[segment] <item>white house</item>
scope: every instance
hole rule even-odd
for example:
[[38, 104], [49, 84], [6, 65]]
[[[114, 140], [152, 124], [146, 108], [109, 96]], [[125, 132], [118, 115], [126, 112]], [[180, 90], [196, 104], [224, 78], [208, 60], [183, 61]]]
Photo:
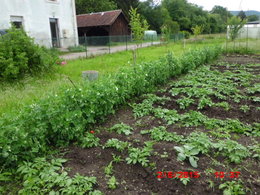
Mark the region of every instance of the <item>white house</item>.
[[24, 30], [28, 33], [28, 35], [34, 38], [36, 43], [43, 45], [47, 47], [61, 47], [65, 48], [70, 46], [74, 46], [78, 44], [78, 36], [76, 18], [75, 4], [75, 0], [0, 0], [0, 29], [6, 29], [10, 28], [12, 22], [17, 28], [22, 26]]

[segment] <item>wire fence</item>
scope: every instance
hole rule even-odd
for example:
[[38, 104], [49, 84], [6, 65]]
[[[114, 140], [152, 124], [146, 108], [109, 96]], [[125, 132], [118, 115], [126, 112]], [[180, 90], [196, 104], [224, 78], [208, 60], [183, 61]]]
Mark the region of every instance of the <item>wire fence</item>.
[[[136, 41], [131, 35], [123, 35], [121, 36], [92, 36], [90, 37], [86, 36], [75, 38], [63, 38], [47, 40], [39, 39], [35, 39], [35, 42], [41, 45], [44, 45], [50, 48], [58, 48], [63, 51], [67, 51], [75, 53], [85, 52], [85, 56], [86, 57], [90, 57], [94, 55], [98, 55], [102, 54], [118, 52], [119, 51], [132, 50], [136, 48], [136, 47], [140, 48], [165, 43], [163, 36], [157, 35], [145, 36], [143, 40]], [[184, 39], [184, 34], [181, 33], [177, 34], [171, 35], [169, 42], [175, 42]], [[84, 54], [80, 54], [83, 56]]]
[[260, 29], [259, 25], [258, 27], [245, 26], [240, 30], [238, 35], [236, 39], [231, 41], [230, 36], [228, 31], [227, 33], [226, 46], [226, 50], [252, 50], [258, 52], [260, 52]]

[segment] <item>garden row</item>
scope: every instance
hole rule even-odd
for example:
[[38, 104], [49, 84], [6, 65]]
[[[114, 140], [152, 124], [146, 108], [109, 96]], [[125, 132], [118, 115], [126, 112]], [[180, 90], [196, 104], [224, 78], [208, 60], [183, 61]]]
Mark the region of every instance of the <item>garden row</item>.
[[140, 95], [151, 90], [154, 86], [165, 83], [170, 78], [187, 72], [202, 64], [207, 63], [216, 58], [220, 53], [220, 48], [206, 48], [199, 50], [194, 50], [187, 53], [178, 59], [170, 54], [164, 58], [150, 63], [146, 63], [123, 69], [116, 74], [107, 76], [94, 83], [87, 84], [78, 88], [73, 88], [65, 90], [62, 94], [50, 96], [28, 107], [25, 107], [16, 118], [5, 116], [0, 119], [0, 163], [6, 167], [16, 166], [19, 162], [32, 159], [40, 154], [46, 154], [51, 146], [65, 146], [73, 142], [77, 142], [84, 145], [84, 135], [94, 124], [104, 121], [107, 115], [114, 113], [116, 108], [132, 97]]
[[53, 191], [62, 193], [81, 194], [88, 192], [92, 194], [220, 194], [259, 194], [260, 169], [260, 108], [259, 65], [235, 65], [224, 63], [219, 63], [214, 65], [201, 66], [184, 76], [167, 83], [166, 87], [130, 100], [128, 106], [122, 107], [104, 123], [84, 133], [84, 140], [80, 146], [73, 146], [63, 150], [67, 153], [62, 157], [69, 160], [37, 158], [32, 162], [20, 165], [18, 171], [23, 178], [23, 188], [20, 192], [33, 194]]

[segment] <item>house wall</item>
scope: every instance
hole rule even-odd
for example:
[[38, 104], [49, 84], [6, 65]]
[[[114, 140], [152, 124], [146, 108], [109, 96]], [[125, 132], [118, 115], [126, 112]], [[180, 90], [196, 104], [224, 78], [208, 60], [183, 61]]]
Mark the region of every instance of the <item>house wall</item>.
[[59, 36], [61, 40], [61, 47], [73, 46], [78, 44], [78, 36], [76, 20], [75, 5], [75, 0], [58, 0], [54, 1], [48, 0], [1, 0], [0, 13], [0, 29], [8, 29], [11, 25], [11, 16], [23, 16], [23, 29], [27, 32], [29, 36], [33, 37], [38, 44], [43, 45], [47, 47], [52, 47], [50, 24], [49, 18], [58, 18]]

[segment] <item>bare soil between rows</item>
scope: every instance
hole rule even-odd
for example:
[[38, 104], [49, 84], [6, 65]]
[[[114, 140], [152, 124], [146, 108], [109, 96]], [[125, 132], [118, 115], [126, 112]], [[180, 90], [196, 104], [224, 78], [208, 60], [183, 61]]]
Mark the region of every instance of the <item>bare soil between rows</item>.
[[[158, 195], [187, 194], [199, 195], [210, 194], [224, 194], [217, 186], [226, 181], [231, 181], [236, 180], [226, 177], [222, 180], [215, 177], [214, 173], [205, 173], [206, 169], [213, 169], [217, 171], [229, 172], [233, 170], [239, 170], [241, 173], [239, 179], [243, 180], [246, 187], [251, 190], [246, 194], [260, 194], [260, 163], [256, 159], [250, 158], [239, 164], [228, 163], [224, 157], [220, 156], [216, 156], [214, 151], [206, 155], [199, 155], [198, 168], [194, 168], [186, 161], [182, 162], [178, 161], [176, 151], [172, 148], [178, 144], [171, 142], [157, 142], [153, 147], [153, 153], [158, 153], [158, 155], [153, 155], [148, 159], [155, 164], [157, 169], [145, 168], [138, 164], [134, 165], [130, 165], [125, 162], [114, 164], [114, 175], [119, 183], [118, 187], [114, 190], [108, 189], [107, 184], [107, 179], [104, 173], [104, 167], [107, 166], [112, 159], [112, 154], [121, 155], [124, 160], [127, 156], [127, 150], [121, 153], [113, 149], [104, 149], [100, 147], [85, 149], [74, 146], [67, 149], [64, 158], [68, 159], [66, 166], [70, 171], [71, 176], [77, 173], [86, 176], [93, 176], [97, 177], [98, 184], [95, 188], [106, 194], [110, 194], [149, 195], [153, 193]], [[145, 141], [152, 140], [148, 135], [141, 135], [139, 131], [151, 129], [165, 124], [165, 122], [152, 116], [144, 116], [142, 120], [134, 118], [132, 108], [128, 106], [124, 106], [117, 111], [115, 115], [109, 116], [107, 122], [95, 128], [101, 130], [98, 136], [102, 145], [110, 138], [116, 138], [122, 141], [126, 141], [131, 142], [134, 147], [143, 146]], [[239, 103], [235, 103], [231, 100], [227, 101], [233, 108], [228, 111], [218, 107], [204, 108], [201, 112], [211, 118], [228, 119], [226, 118], [237, 119], [244, 123], [251, 124], [260, 121], [260, 111], [255, 108], [260, 106], [259, 102], [257, 103], [250, 100], [243, 101]], [[255, 55], [251, 56], [232, 55], [230, 56], [224, 56], [217, 62], [211, 65], [212, 70], [227, 71], [237, 71], [232, 67], [228, 67], [224, 64], [260, 64], [260, 56]], [[191, 178], [189, 183], [186, 186], [176, 179], [167, 179], [169, 178], [157, 179], [157, 171], [185, 171], [192, 172], [197, 171], [202, 175], [198, 178]], [[116, 124], [122, 122], [129, 125], [134, 128], [133, 134], [129, 136], [121, 135], [105, 131], [106, 129], [111, 127]], [[203, 127], [199, 128], [193, 128], [177, 127], [173, 125], [167, 128], [167, 131], [172, 132], [182, 135], [187, 135], [196, 130], [207, 132]], [[161, 96], [167, 96], [172, 99], [164, 105], [164, 108], [174, 109], [181, 113], [183, 112], [176, 103], [176, 97], [172, 97], [169, 93], [163, 93], [157, 92], [156, 95]], [[252, 138], [241, 134], [238, 138], [236, 135], [233, 139], [246, 146], [252, 144]], [[253, 66], [251, 65], [247, 67], [250, 68], [249, 72], [258, 76], [260, 71], [260, 66]], [[240, 110], [239, 105], [247, 104], [252, 108], [249, 112], [245, 113]], [[193, 105], [184, 111], [196, 110], [196, 106]], [[212, 98], [214, 102], [219, 102], [218, 98]], [[169, 154], [163, 157], [161, 156], [165, 151]], [[259, 93], [253, 95], [260, 97]], [[259, 137], [254, 138], [259, 142]], [[218, 64], [223, 62], [223, 65]]]

